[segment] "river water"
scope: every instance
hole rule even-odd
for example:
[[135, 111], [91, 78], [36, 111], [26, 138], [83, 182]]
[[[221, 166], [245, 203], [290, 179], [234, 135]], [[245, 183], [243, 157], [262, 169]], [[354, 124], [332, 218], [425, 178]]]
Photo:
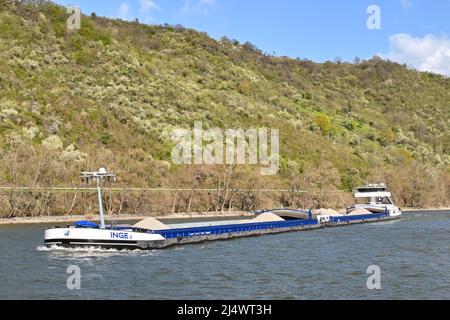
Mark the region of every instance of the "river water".
[[[44, 229], [50, 225], [26, 225], [0, 226], [0, 299], [450, 299], [450, 211], [406, 213], [401, 220], [282, 234], [181, 246], [163, 250], [122, 252], [111, 250], [49, 250], [42, 246]], [[380, 266], [381, 290], [368, 290], [366, 285], [368, 277], [367, 268], [372, 265]], [[67, 268], [73, 265], [78, 266], [81, 273], [81, 289], [69, 290], [67, 286]]]

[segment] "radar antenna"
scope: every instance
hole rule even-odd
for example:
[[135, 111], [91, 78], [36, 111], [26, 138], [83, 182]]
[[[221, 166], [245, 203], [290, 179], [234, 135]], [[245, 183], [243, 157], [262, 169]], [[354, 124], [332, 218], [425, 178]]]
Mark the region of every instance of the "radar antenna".
[[107, 172], [107, 171], [104, 167], [100, 168], [98, 172], [82, 172], [81, 178], [83, 183], [89, 183], [93, 181], [94, 180], [96, 180], [97, 186], [98, 199], [99, 211], [100, 217], [101, 229], [105, 229], [105, 221], [103, 209], [102, 198], [101, 194], [100, 181], [101, 179], [105, 179], [110, 182], [114, 182], [116, 181], [116, 177], [114, 173], [112, 172]]

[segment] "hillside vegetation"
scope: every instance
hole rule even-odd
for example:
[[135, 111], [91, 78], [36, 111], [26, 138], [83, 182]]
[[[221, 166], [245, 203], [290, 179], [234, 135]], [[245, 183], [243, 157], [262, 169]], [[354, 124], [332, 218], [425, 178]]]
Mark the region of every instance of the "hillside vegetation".
[[[13, 7], [0, 0], [0, 185], [18, 187], [81, 186], [78, 177], [81, 170], [95, 170], [103, 164], [119, 175], [118, 187], [159, 188], [192, 188], [194, 191], [157, 194], [124, 191], [105, 195], [108, 210], [115, 213], [226, 210], [248, 210], [281, 205], [295, 207], [342, 207], [351, 203], [350, 190], [361, 183], [386, 181], [400, 206], [450, 206], [450, 79], [436, 74], [419, 72], [398, 64], [377, 58], [351, 63], [316, 63], [306, 60], [268, 56], [249, 43], [242, 44], [226, 38], [216, 41], [205, 34], [178, 26], [153, 26], [83, 15], [80, 31], [68, 31], [66, 27], [67, 14], [65, 8], [50, 3], [38, 5], [17, 4]], [[277, 176], [260, 176], [258, 168], [251, 166], [176, 166], [171, 163], [171, 131], [176, 128], [193, 128], [195, 121], [201, 121], [204, 128], [280, 128], [281, 169]], [[13, 188], [0, 194], [2, 215], [7, 216], [88, 212], [95, 203], [95, 194], [79, 193], [62, 194]], [[293, 192], [261, 193], [256, 190], [276, 188]], [[198, 190], [208, 188], [217, 190], [208, 192]]]

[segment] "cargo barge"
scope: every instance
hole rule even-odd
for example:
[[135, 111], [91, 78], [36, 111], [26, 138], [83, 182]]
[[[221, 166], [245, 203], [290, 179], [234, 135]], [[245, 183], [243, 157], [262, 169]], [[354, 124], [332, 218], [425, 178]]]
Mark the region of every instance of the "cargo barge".
[[[96, 180], [97, 184], [100, 216], [100, 225], [86, 221], [81, 221], [65, 228], [54, 227], [45, 231], [44, 241], [46, 246], [79, 247], [95, 247], [121, 249], [139, 249], [146, 250], [166, 248], [170, 246], [263, 235], [316, 229], [363, 223], [376, 222], [397, 219], [401, 216], [401, 210], [395, 207], [390, 199], [390, 194], [385, 187], [375, 186], [366, 186], [364, 190], [360, 189], [355, 193], [362, 196], [367, 195], [371, 200], [366, 207], [364, 205], [350, 208], [344, 213], [328, 213], [288, 209], [281, 209], [269, 210], [256, 213], [254, 219], [222, 222], [215, 221], [177, 225], [166, 225], [153, 218], [147, 218], [134, 225], [105, 225], [101, 197], [100, 180], [105, 178], [114, 179], [114, 175], [101, 168], [99, 172], [83, 173], [83, 177], [88, 180]], [[383, 202], [387, 202], [386, 197], [389, 198], [389, 203], [383, 206]], [[376, 209], [371, 211], [372, 206]]]

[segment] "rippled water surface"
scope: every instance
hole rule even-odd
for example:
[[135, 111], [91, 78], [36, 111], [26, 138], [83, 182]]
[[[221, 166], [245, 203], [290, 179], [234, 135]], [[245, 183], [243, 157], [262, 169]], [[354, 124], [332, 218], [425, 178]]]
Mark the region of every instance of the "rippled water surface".
[[[0, 299], [450, 299], [450, 212], [417, 212], [405, 214], [402, 220], [265, 236], [182, 246], [164, 250], [123, 252], [111, 250], [65, 250], [47, 249], [42, 246], [43, 234], [46, 225], [0, 226]], [[366, 271], [369, 265], [378, 265], [381, 269], [381, 290], [368, 290], [365, 284], [369, 275]], [[67, 290], [67, 268], [73, 264], [81, 267], [81, 290]]]

